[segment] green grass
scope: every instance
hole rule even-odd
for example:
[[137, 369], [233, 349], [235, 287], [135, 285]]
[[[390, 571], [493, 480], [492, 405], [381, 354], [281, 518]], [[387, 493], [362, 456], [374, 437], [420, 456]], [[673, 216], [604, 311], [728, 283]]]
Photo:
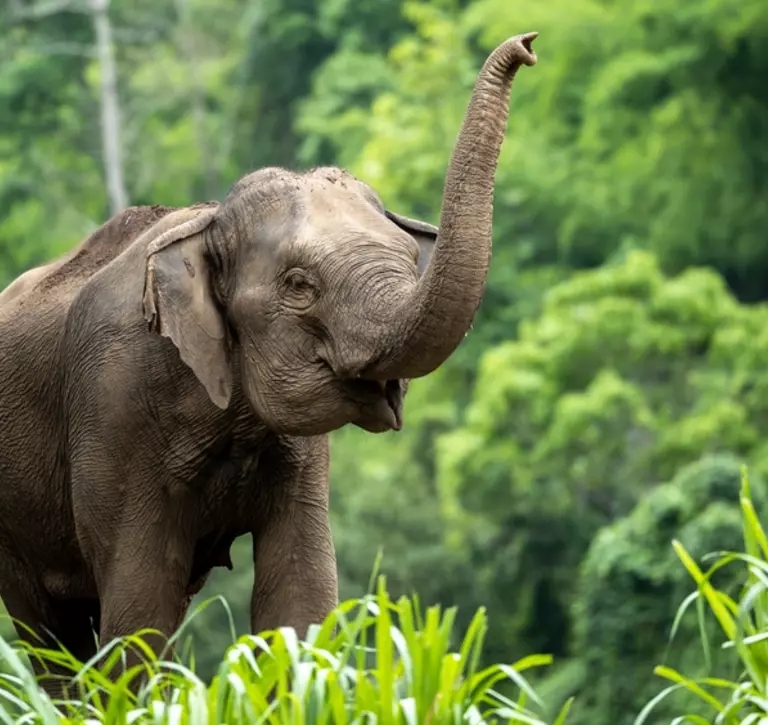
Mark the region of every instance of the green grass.
[[[312, 628], [303, 642], [288, 628], [240, 637], [225, 652], [215, 677], [208, 683], [197, 676], [190, 641], [179, 647], [183, 629], [175, 636], [176, 652], [155, 657], [142, 638], [147, 632], [112, 643], [89, 662], [81, 664], [65, 651], [44, 650], [0, 641], [0, 723], [87, 723], [201, 725], [210, 723], [319, 724], [441, 725], [449, 723], [522, 723], [544, 725], [544, 704], [525, 678], [524, 672], [551, 663], [551, 657], [536, 654], [512, 664], [480, 665], [487, 624], [486, 611], [478, 609], [460, 642], [456, 641], [455, 608], [430, 607], [423, 611], [416, 598], [390, 599], [384, 577], [379, 577], [375, 593], [342, 603], [323, 624]], [[705, 659], [709, 661], [712, 644], [706, 637], [705, 615], [714, 616], [725, 638], [723, 645], [738, 662], [743, 674], [736, 682], [715, 677], [690, 678], [664, 665], [654, 672], [670, 682], [635, 718], [635, 725], [651, 722], [656, 706], [675, 691], [686, 690], [696, 696], [712, 714], [685, 713], [672, 720], [672, 725], [765, 725], [768, 721], [768, 539], [751, 501], [748, 477], [744, 471], [741, 494], [744, 552], [716, 552], [705, 572], [677, 540], [671, 543], [697, 587], [680, 606], [672, 628], [673, 638], [686, 611], [696, 605]], [[39, 687], [29, 668], [29, 657], [55, 664], [73, 673], [76, 698], [53, 702]], [[729, 565], [743, 567], [744, 585], [737, 601], [711, 584], [714, 573]], [[106, 674], [123, 661], [128, 646], [142, 648], [145, 661], [112, 680]], [[547, 725], [561, 725], [567, 721], [571, 698]], [[195, 612], [200, 615], [212, 599]]]
[[[743, 673], [737, 681], [713, 677], [689, 678], [669, 667], [658, 666], [654, 673], [674, 683], [661, 691], [643, 710], [635, 720], [635, 725], [641, 725], [648, 720], [657, 704], [677, 690], [685, 689], [697, 696], [711, 712], [711, 719], [692, 713], [682, 714], [673, 721], [673, 725], [688, 723], [700, 725], [766, 725], [768, 719], [768, 537], [756, 514], [750, 494], [748, 474], [743, 470], [740, 498], [744, 540], [744, 552], [723, 551], [710, 556], [713, 562], [706, 571], [702, 570], [678, 540], [671, 544], [696, 585], [696, 589], [680, 606], [672, 630], [673, 637], [686, 610], [695, 603], [697, 607], [704, 655], [708, 662], [712, 644], [705, 635], [704, 618], [707, 612], [716, 619], [725, 638], [722, 647], [731, 651], [738, 660]], [[714, 573], [726, 566], [741, 566], [744, 571], [744, 584], [738, 602], [711, 584]]]
[[[143, 646], [141, 635], [117, 642], [89, 663], [81, 664], [65, 652], [28, 649], [27, 654], [63, 666], [76, 675], [77, 700], [53, 702], [40, 690], [23, 657], [24, 648], [13, 648], [0, 639], [0, 655], [10, 673], [2, 675], [0, 720], [7, 723], [168, 723], [191, 725], [214, 723], [324, 724], [341, 723], [419, 724], [470, 723], [544, 723], [536, 714], [541, 704], [522, 673], [551, 662], [548, 656], [532, 656], [510, 665], [501, 664], [480, 668], [479, 661], [487, 625], [485, 610], [478, 610], [458, 647], [452, 647], [456, 610], [431, 607], [422, 612], [416, 600], [403, 597], [394, 603], [387, 595], [384, 578], [379, 578], [376, 593], [341, 604], [323, 624], [312, 629], [303, 642], [288, 628], [240, 637], [225, 653], [212, 683], [203, 682], [194, 673], [194, 657], [185, 653], [160, 661], [145, 647], [145, 664], [130, 669], [113, 683], [104, 673], [121, 660], [128, 645]], [[132, 680], [143, 675], [146, 679], [135, 696], [129, 687]], [[566, 704], [554, 724], [564, 723], [570, 703]], [[515, 691], [515, 700], [500, 693], [502, 689]]]

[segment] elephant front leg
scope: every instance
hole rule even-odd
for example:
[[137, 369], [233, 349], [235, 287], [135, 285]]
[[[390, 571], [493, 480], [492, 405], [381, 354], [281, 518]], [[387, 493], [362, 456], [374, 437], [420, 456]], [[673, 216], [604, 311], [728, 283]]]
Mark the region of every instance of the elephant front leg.
[[181, 624], [188, 604], [187, 588], [191, 553], [187, 551], [177, 552], [172, 550], [181, 548], [175, 541], [168, 545], [168, 537], [159, 537], [151, 543], [129, 534], [120, 539], [103, 587], [100, 638], [103, 645], [116, 638], [134, 634], [144, 629], [156, 630], [143, 636], [158, 655], [166, 646], [167, 640]]
[[[167, 642], [182, 622], [188, 605], [188, 588], [193, 547], [193, 539], [178, 522], [185, 520], [183, 512], [163, 505], [158, 501], [150, 512], [132, 502], [123, 509], [123, 514], [111, 533], [112, 541], [94, 556], [96, 577], [101, 601], [100, 641], [103, 647], [115, 639], [135, 634], [143, 630], [142, 639], [157, 655], [172, 656]], [[139, 649], [130, 646], [125, 653], [128, 667], [141, 662], [147, 655]]]
[[328, 465], [327, 440], [313, 443], [311, 454], [306, 455], [302, 465], [279, 487], [280, 493], [271, 509], [268, 521], [253, 534], [254, 550], [254, 582], [251, 612], [252, 631], [256, 633], [282, 626], [293, 627], [301, 639], [305, 636], [309, 625], [322, 622], [338, 604], [338, 580], [335, 553], [328, 514]]
[[302, 507], [293, 510], [294, 514], [254, 539], [255, 572], [251, 611], [251, 625], [254, 633], [283, 626], [293, 627], [301, 639], [305, 636], [309, 625], [322, 622], [338, 604], [338, 589], [336, 563], [327, 512]]

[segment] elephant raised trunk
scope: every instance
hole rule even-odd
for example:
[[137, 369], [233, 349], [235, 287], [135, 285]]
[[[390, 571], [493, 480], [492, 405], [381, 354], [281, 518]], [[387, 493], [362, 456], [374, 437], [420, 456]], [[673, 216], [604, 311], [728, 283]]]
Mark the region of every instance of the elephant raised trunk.
[[362, 377], [376, 379], [416, 378], [429, 374], [451, 355], [468, 331], [481, 301], [490, 262], [492, 238], [492, 210], [494, 178], [507, 121], [511, 84], [519, 66], [536, 64], [536, 56], [531, 46], [538, 33], [529, 33], [508, 39], [491, 53], [479, 74], [447, 172], [437, 242], [430, 262], [414, 291], [397, 309], [393, 336], [385, 342], [383, 354], [362, 373]]

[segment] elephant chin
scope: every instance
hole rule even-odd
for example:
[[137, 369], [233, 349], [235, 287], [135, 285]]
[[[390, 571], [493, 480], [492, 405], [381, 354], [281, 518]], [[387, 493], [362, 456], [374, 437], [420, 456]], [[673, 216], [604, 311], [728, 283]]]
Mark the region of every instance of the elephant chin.
[[350, 423], [372, 433], [402, 430], [403, 424], [403, 404], [408, 382], [403, 380], [374, 381], [360, 378], [339, 377], [326, 365], [307, 367], [305, 376], [296, 376], [304, 384], [285, 387], [286, 379], [282, 376], [271, 377], [263, 372], [273, 369], [258, 359], [256, 349], [248, 349], [243, 356], [243, 394], [256, 418], [268, 429], [279, 434], [302, 436], [326, 435]]

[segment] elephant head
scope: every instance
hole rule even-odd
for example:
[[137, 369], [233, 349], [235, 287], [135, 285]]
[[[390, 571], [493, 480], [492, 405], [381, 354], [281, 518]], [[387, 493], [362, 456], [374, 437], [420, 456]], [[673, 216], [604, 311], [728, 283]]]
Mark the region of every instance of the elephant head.
[[400, 428], [406, 380], [426, 375], [446, 361], [467, 333], [482, 297], [490, 260], [494, 177], [507, 120], [510, 89], [517, 68], [537, 62], [531, 47], [535, 32], [506, 40], [488, 58], [479, 74], [447, 172], [439, 228], [388, 211], [371, 188], [338, 168], [318, 168], [302, 174], [270, 167], [240, 178], [221, 204], [190, 208], [174, 221], [162, 220], [150, 234], [144, 292], [144, 315], [151, 328], [171, 340], [217, 406], [227, 408], [234, 389], [241, 389], [256, 415], [273, 430], [296, 435], [317, 435], [351, 422], [372, 432]]

